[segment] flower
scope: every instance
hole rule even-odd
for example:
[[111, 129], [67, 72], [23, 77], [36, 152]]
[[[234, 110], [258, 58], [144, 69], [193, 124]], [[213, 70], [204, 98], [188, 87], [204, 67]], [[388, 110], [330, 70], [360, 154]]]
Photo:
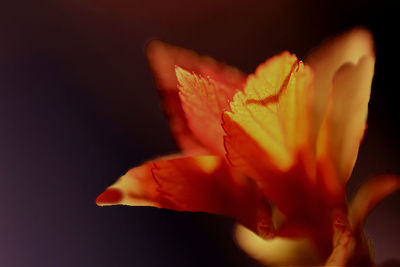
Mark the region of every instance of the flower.
[[[365, 29], [355, 28], [325, 43], [319, 48], [311, 52], [304, 63], [288, 52], [284, 52], [269, 59], [258, 67], [254, 74], [247, 75], [234, 68], [192, 51], [170, 45], [157, 40], [150, 42], [147, 48], [147, 56], [163, 101], [166, 114], [169, 118], [172, 132], [182, 152], [152, 160], [130, 170], [97, 198], [97, 205], [115, 205], [150, 206], [181, 211], [206, 212], [232, 217], [242, 225], [237, 228], [237, 240], [244, 250], [268, 264], [320, 264], [345, 266], [356, 265], [373, 265], [369, 244], [362, 232], [362, 225], [369, 211], [383, 198], [400, 188], [400, 179], [392, 174], [372, 179], [365, 184], [349, 204], [346, 199], [345, 187], [357, 158], [359, 144], [364, 134], [375, 59], [372, 35]], [[279, 252], [271, 253], [273, 247], [279, 248]], [[298, 253], [299, 245], [304, 249]], [[255, 234], [265, 240], [257, 239]]]

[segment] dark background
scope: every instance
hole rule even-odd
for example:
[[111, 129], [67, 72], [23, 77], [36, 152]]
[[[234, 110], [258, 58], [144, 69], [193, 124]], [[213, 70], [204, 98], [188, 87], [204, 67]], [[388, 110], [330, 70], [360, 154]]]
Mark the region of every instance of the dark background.
[[[161, 111], [160, 104], [144, 54], [144, 46], [149, 39], [157, 38], [210, 55], [248, 72], [273, 54], [287, 49], [301, 57], [325, 38], [356, 25], [366, 25], [375, 35], [377, 56], [376, 71], [370, 105], [369, 128], [362, 146], [349, 189], [350, 196], [363, 179], [385, 172], [399, 173], [400, 144], [398, 82], [399, 78], [398, 29], [394, 1], [263, 1], [177, 1], [147, 0], [143, 1], [113, 0], [27, 0], [23, 1], [2, 1], [0, 9], [0, 266], [114, 266], [257, 266], [232, 241], [232, 220], [208, 214], [189, 214], [143, 207], [96, 207], [95, 197], [128, 169], [144, 160], [177, 150], [169, 131], [167, 122]], [[370, 216], [366, 225], [366, 231], [375, 244], [377, 262], [400, 257], [400, 193], [386, 199]]]

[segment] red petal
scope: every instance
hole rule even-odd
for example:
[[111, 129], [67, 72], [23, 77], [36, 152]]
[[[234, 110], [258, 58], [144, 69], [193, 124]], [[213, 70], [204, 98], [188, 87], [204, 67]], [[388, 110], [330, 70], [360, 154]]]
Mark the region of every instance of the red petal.
[[222, 156], [225, 154], [225, 150], [223, 146], [223, 138], [224, 132], [221, 126], [221, 119], [223, 111], [228, 107], [229, 103], [236, 91], [221, 84], [209, 78], [204, 78], [194, 73], [191, 73], [179, 67], [176, 68], [176, 73], [179, 84], [180, 94], [183, 109], [185, 113], [188, 125], [195, 137], [207, 148], [213, 152]]
[[105, 191], [118, 190], [123, 195], [118, 203], [104, 201], [108, 198], [99, 197], [99, 205], [121, 204], [134, 206], [145, 205], [182, 211], [206, 212], [233, 217], [241, 223], [265, 238], [272, 235], [274, 230], [270, 215], [270, 208], [257, 186], [250, 180], [243, 177], [233, 176], [224, 159], [213, 156], [201, 156], [199, 157], [190, 157], [151, 161], [139, 167], [133, 168]]
[[184, 152], [192, 154], [204, 154], [205, 150], [194, 136], [189, 128], [181, 106], [178, 94], [177, 83], [175, 72], [175, 64], [184, 68], [195, 72], [205, 77], [210, 76], [212, 79], [229, 87], [236, 88], [241, 88], [247, 76], [234, 68], [226, 65], [211, 58], [206, 56], [201, 56], [195, 52], [156, 40], [149, 42], [147, 49], [147, 57], [155, 79], [156, 84], [163, 99], [163, 105], [166, 113], [169, 118], [172, 132], [176, 139], [178, 144]]

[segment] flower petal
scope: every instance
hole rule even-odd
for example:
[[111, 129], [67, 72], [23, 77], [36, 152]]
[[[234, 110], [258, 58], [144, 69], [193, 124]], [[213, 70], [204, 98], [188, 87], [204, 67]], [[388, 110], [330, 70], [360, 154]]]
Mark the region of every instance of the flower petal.
[[319, 128], [323, 120], [328, 101], [328, 98], [331, 87], [332, 80], [336, 72], [343, 64], [350, 63], [356, 64], [363, 57], [367, 55], [374, 57], [374, 44], [372, 34], [366, 29], [358, 27], [353, 29], [325, 42], [320, 46], [309, 54], [305, 60], [306, 64], [310, 65], [314, 72], [315, 78], [315, 89], [313, 112], [313, 135], [316, 136]]
[[185, 113], [189, 128], [190, 128], [193, 134], [204, 146], [211, 151], [222, 156], [226, 153], [223, 144], [223, 138], [224, 132], [221, 126], [222, 113], [225, 111], [233, 97], [235, 91], [209, 78], [204, 78], [194, 73], [191, 73], [179, 67], [176, 67], [176, 73], [179, 84], [180, 96], [182, 102], [182, 106]]
[[242, 225], [237, 225], [235, 229], [235, 238], [236, 242], [249, 256], [266, 265], [271, 266], [318, 266], [321, 260], [318, 255], [318, 252], [309, 239], [304, 238], [298, 239], [276, 237], [272, 239], [265, 240], [256, 235]]
[[157, 184], [153, 177], [152, 172], [153, 166], [151, 163], [147, 163], [140, 166], [133, 168], [117, 180], [114, 184], [109, 187], [101, 194], [96, 198], [96, 204], [100, 206], [116, 205], [117, 204], [121, 205], [140, 206], [147, 206], [160, 207], [159, 203], [157, 203], [157, 199], [158, 193], [157, 188]]
[[[144, 205], [181, 211], [206, 212], [233, 217], [263, 237], [270, 237], [275, 232], [271, 220], [269, 203], [264, 199], [263, 195], [254, 182], [241, 176], [234, 176], [231, 172], [224, 159], [214, 156], [198, 156], [151, 161], [132, 169], [97, 198], [97, 205], [109, 205], [118, 204], [138, 206]], [[118, 190], [118, 197], [108, 198], [110, 189], [115, 196]]]
[[351, 225], [353, 229], [358, 229], [362, 228], [364, 222], [367, 216], [376, 205], [386, 197], [400, 189], [400, 177], [395, 175], [383, 175], [368, 180], [367, 182], [362, 185], [351, 202], [349, 208], [349, 220]]
[[[312, 75], [310, 69], [297, 60], [296, 56], [285, 52], [270, 59], [258, 67], [254, 75], [250, 75], [243, 92], [239, 92], [235, 95], [233, 100], [230, 105], [231, 111], [225, 112], [224, 117], [225, 122], [229, 121], [235, 124], [243, 130], [245, 135], [256, 141], [259, 146], [267, 153], [273, 165], [281, 170], [287, 170], [292, 166], [295, 153], [299, 148], [307, 143], [307, 106], [312, 84]], [[224, 128], [227, 133], [226, 143], [231, 144], [237, 138], [241, 138], [237, 134], [233, 134], [228, 126]], [[253, 160], [258, 157], [250, 157]]]
[[323, 172], [321, 176], [330, 187], [342, 187], [350, 177], [352, 171], [358, 154], [358, 149], [366, 128], [366, 123], [371, 86], [374, 69], [375, 58], [368, 56], [361, 58], [357, 65], [350, 63], [343, 65], [336, 73], [333, 80], [333, 85], [329, 101], [327, 113], [320, 130], [318, 139], [317, 154], [318, 159], [321, 164], [330, 165], [330, 170]]
[[247, 175], [258, 180], [266, 194], [284, 213], [295, 206], [287, 198], [289, 191], [293, 189], [292, 197], [306, 194], [309, 186], [307, 179], [312, 178], [312, 174], [303, 169], [312, 169], [312, 156], [303, 161], [304, 166], [298, 167], [298, 154], [309, 146], [308, 124], [307, 109], [312, 87], [312, 74], [310, 69], [299, 62], [294, 55], [285, 52], [268, 60], [258, 68], [255, 74], [250, 76], [243, 92], [238, 92], [231, 103], [231, 111], [225, 112], [223, 117], [225, 133], [225, 145], [228, 158], [232, 165]]
[[193, 51], [165, 43], [158, 40], [153, 40], [147, 45], [146, 52], [149, 64], [154, 76], [156, 85], [163, 100], [163, 104], [165, 112], [169, 118], [172, 132], [179, 146], [184, 152], [192, 154], [203, 154], [207, 152], [194, 136], [189, 128], [180, 103], [177, 86], [177, 81], [175, 73], [175, 64], [206, 77], [210, 76], [214, 80], [234, 89], [242, 87], [247, 76], [235, 68], [234, 68], [217, 61], [207, 56], [201, 56]]

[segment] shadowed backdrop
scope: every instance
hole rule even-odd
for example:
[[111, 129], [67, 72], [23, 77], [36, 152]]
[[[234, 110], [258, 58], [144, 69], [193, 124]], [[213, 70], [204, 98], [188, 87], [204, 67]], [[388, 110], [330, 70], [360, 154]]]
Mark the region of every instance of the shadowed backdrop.
[[[144, 48], [147, 41], [155, 38], [198, 51], [235, 66], [248, 73], [267, 58], [284, 50], [289, 50], [301, 58], [324, 39], [357, 25], [365, 25], [375, 36], [377, 60], [369, 111], [368, 128], [348, 190], [350, 196], [364, 179], [385, 172], [400, 173], [400, 135], [398, 98], [398, 53], [395, 49], [396, 20], [394, 1], [256, 1], [194, 1], [60, 0], [17, 1], [2, 3], [0, 20], [0, 266], [114, 266], [259, 266], [236, 247], [232, 239], [233, 220], [209, 214], [184, 213], [141, 207], [96, 207], [95, 197], [130, 168], [152, 157], [177, 151], [169, 130], [145, 57]], [[385, 199], [370, 216], [366, 224], [366, 232], [375, 245], [376, 261], [381, 263], [390, 259], [400, 260], [400, 193]]]

